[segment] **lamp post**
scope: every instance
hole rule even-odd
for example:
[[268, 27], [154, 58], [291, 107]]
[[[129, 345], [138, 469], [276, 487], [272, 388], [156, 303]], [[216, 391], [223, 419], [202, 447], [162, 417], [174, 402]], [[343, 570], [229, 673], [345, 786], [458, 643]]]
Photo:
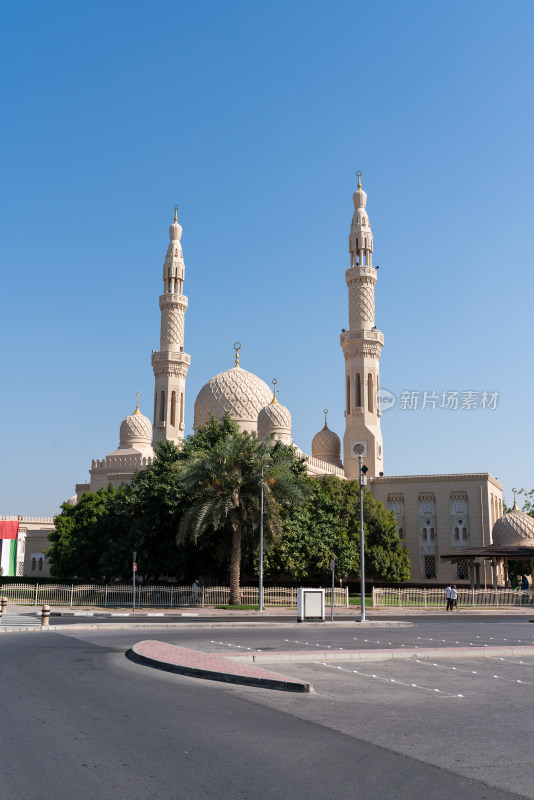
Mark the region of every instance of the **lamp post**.
[[261, 494], [260, 517], [260, 535], [259, 580], [259, 597], [258, 608], [259, 612], [263, 612], [263, 537], [263, 527], [264, 505], [264, 490], [263, 486], [264, 472], [266, 465], [262, 464], [261, 469]]
[[361, 454], [358, 458], [359, 464], [360, 507], [360, 560], [361, 582], [361, 607], [360, 622], [366, 622], [365, 611], [365, 558], [364, 539], [363, 516], [363, 485], [368, 468], [367, 466], [363, 465]]

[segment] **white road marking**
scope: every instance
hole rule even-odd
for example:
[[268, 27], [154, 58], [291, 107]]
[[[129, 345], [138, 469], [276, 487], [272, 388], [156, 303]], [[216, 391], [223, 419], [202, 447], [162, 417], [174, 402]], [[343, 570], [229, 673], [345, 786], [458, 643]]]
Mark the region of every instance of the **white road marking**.
[[489, 677], [511, 683], [518, 683], [524, 685], [534, 686], [534, 683], [521, 680], [520, 679], [506, 678], [496, 675], [489, 675], [489, 673], [482, 673], [477, 671], [464, 669], [456, 667], [451, 667], [447, 665], [426, 662], [419, 659], [415, 659], [415, 663], [426, 666], [431, 666], [438, 667], [445, 670], [458, 671], [458, 672], [470, 675], [475, 675], [482, 678]]
[[314, 662], [317, 664], [326, 668], [335, 669], [365, 677], [383, 681], [387, 683], [393, 683], [397, 686], [401, 686], [418, 689], [451, 698], [463, 697], [465, 695], [459, 694], [449, 694], [437, 688], [424, 687], [414, 683], [407, 683], [394, 679], [382, 676], [375, 673], [370, 674], [336, 665], [332, 665], [326, 662]]

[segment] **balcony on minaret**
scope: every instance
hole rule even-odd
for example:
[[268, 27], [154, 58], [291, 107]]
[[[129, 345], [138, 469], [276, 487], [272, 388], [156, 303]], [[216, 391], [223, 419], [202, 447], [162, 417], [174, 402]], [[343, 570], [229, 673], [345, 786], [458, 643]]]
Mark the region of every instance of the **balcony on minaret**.
[[370, 330], [361, 328], [363, 329], [356, 329], [344, 331], [340, 335], [340, 345], [342, 346], [352, 341], [362, 341], [377, 342], [382, 345], [384, 344], [384, 334], [377, 329], [372, 329]]

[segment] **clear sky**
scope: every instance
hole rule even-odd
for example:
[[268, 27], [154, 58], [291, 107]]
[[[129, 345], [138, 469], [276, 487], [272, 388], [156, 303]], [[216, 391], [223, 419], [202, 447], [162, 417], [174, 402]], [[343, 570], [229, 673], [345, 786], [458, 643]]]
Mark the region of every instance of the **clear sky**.
[[[188, 300], [185, 349], [192, 356], [186, 389], [186, 432], [192, 431], [194, 397], [209, 378], [233, 365], [233, 341], [242, 341], [241, 365], [266, 380], [278, 379], [279, 399], [292, 411], [294, 440], [308, 452], [328, 406], [330, 427], [344, 435], [344, 364], [338, 333], [349, 322], [345, 273], [356, 169], [362, 169], [378, 265], [376, 324], [385, 334], [380, 383], [399, 399], [382, 417], [385, 474], [488, 471], [503, 481], [509, 503], [512, 486], [533, 488], [532, 253], [534, 4], [530, 1], [373, 2], [315, 1], [226, 2], [31, 0], [6, 0], [0, 7], [2, 98], [1, 237], [2, 298], [0, 514], [51, 515], [88, 475], [90, 463], [117, 448], [120, 421], [135, 409], [135, 391], [140, 391], [141, 410], [151, 418], [153, 383], [150, 353], [159, 347], [159, 293], [173, 205], [179, 202]], [[500, 392], [496, 409], [440, 409], [442, 391], [471, 392]], [[417, 409], [402, 408], [401, 392], [419, 392]], [[439, 395], [435, 407], [421, 408], [425, 392]]]

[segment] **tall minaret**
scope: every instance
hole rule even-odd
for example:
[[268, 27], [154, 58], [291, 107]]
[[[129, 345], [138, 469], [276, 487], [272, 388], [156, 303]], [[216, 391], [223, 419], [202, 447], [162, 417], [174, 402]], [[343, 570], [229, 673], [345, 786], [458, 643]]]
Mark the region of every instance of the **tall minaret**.
[[366, 194], [361, 187], [361, 172], [357, 172], [359, 186], [353, 196], [355, 210], [353, 215], [349, 238], [350, 268], [345, 272], [349, 295], [349, 329], [341, 334], [340, 341], [345, 357], [345, 406], [346, 428], [344, 436], [344, 466], [347, 479], [359, 478], [358, 458], [360, 454], [369, 471], [369, 477], [377, 477], [383, 470], [383, 449], [380, 425], [380, 411], [377, 400], [379, 385], [379, 360], [384, 339], [382, 333], [375, 327], [375, 303], [374, 290], [378, 271], [372, 266], [373, 238], [366, 209]]
[[163, 440], [170, 440], [178, 443], [184, 436], [185, 381], [190, 363], [190, 356], [184, 352], [184, 328], [185, 314], [188, 304], [188, 298], [182, 294], [184, 277], [184, 265], [182, 249], [180, 241], [182, 229], [177, 220], [178, 206], [175, 206], [175, 218], [169, 229], [170, 241], [163, 268], [164, 293], [159, 298], [161, 318], [160, 352], [153, 352], [151, 362], [154, 370], [155, 384], [153, 430], [153, 443]]

